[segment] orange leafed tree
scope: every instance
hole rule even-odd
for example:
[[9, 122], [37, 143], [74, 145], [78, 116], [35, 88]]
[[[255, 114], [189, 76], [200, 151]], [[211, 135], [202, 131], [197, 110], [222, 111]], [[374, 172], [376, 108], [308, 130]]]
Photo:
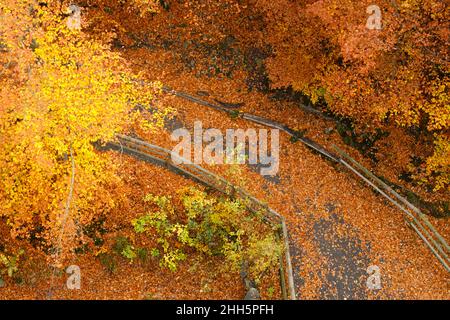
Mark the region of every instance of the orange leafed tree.
[[334, 113], [354, 119], [366, 130], [372, 130], [390, 122], [403, 127], [418, 126], [426, 135], [434, 136], [435, 150], [429, 157], [421, 174], [416, 177], [434, 183], [436, 189], [448, 188], [450, 180], [450, 135], [450, 107], [448, 95], [449, 72], [448, 51], [449, 24], [448, 19], [448, 7], [444, 1], [426, 0], [387, 1], [383, 0], [377, 2], [381, 15], [381, 30], [366, 28], [367, 21], [373, 13], [368, 8], [373, 1], [330, 0], [278, 1], [255, 0], [255, 4], [263, 13], [268, 28], [267, 39], [274, 49], [274, 56], [268, 61], [268, 70], [273, 87], [291, 87], [309, 95], [313, 102], [323, 98]]

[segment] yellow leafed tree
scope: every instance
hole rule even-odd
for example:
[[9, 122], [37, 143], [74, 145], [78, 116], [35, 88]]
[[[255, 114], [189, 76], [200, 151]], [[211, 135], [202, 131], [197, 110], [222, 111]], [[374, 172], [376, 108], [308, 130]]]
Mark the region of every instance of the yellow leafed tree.
[[[9, 76], [1, 78], [0, 115], [1, 124], [0, 131], [0, 217], [6, 217], [14, 236], [29, 237], [31, 230], [41, 226], [44, 243], [57, 250], [63, 244], [67, 250], [75, 245], [72, 240], [77, 228], [90, 222], [95, 215], [115, 206], [107, 187], [118, 182], [113, 165], [109, 164], [107, 158], [94, 150], [92, 142], [112, 140], [115, 134], [134, 121], [132, 110], [136, 104], [149, 105], [160, 88], [160, 84], [143, 87], [127, 69], [126, 64], [118, 54], [111, 52], [107, 46], [90, 38], [78, 30], [70, 31], [65, 23], [47, 8], [43, 10], [33, 1], [28, 1], [32, 10], [8, 1], [1, 9], [10, 23], [16, 23], [14, 17], [27, 16], [29, 23], [28, 27], [35, 28], [28, 42], [16, 41], [19, 37], [11, 32], [15, 27], [2, 27], [2, 61], [13, 61], [15, 52], [26, 51], [31, 58], [14, 64], [17, 70], [26, 71], [21, 78]], [[166, 113], [162, 111], [153, 115], [156, 124]]]

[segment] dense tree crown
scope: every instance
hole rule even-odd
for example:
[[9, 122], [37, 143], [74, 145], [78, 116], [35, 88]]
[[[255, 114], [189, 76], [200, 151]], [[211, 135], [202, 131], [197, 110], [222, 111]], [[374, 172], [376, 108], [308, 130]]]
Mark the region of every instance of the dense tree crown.
[[[90, 38], [78, 30], [70, 30], [63, 21], [64, 17], [56, 6], [41, 7], [36, 1], [7, 1], [1, 6], [3, 22], [0, 26], [2, 38], [1, 66], [0, 125], [1, 148], [0, 161], [0, 215], [7, 217], [14, 235], [29, 237], [31, 228], [44, 227], [44, 232], [40, 235], [51, 244], [63, 240], [61, 235], [62, 223], [67, 224], [66, 231], [74, 230], [75, 226], [89, 223], [94, 215], [115, 205], [107, 189], [108, 185], [116, 182], [113, 166], [101, 155], [95, 152], [92, 142], [112, 140], [116, 134], [136, 118], [131, 110], [137, 105], [148, 106], [159, 87], [157, 83], [145, 87], [139, 84], [138, 78], [129, 72], [123, 59], [117, 54], [110, 51], [108, 46]], [[155, 113], [154, 120], [161, 114]]]
[[291, 87], [310, 96], [313, 101], [324, 98], [332, 112], [357, 120], [367, 131], [391, 123], [406, 127], [417, 127], [434, 138], [435, 149], [423, 168], [419, 168], [417, 178], [434, 183], [436, 189], [447, 188], [450, 181], [450, 107], [448, 95], [449, 74], [448, 49], [449, 24], [448, 19], [448, 7], [444, 1], [417, 1], [413, 0], [399, 1], [378, 1], [376, 4], [380, 10], [381, 29], [366, 28], [367, 21], [374, 12], [367, 9], [373, 1], [328, 0], [312, 1], [291, 1], [287, 0], [273, 1], [257, 0], [256, 4], [263, 11], [267, 26], [267, 39], [275, 52], [268, 64], [269, 74], [273, 87]]

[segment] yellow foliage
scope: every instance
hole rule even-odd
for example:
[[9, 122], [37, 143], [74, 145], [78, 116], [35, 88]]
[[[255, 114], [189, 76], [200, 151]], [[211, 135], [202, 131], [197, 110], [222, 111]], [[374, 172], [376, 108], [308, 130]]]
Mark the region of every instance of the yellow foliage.
[[436, 190], [448, 188], [450, 181], [450, 140], [448, 136], [441, 135], [437, 135], [435, 141], [435, 147], [433, 155], [427, 159], [426, 163], [426, 167], [425, 176], [422, 176], [423, 181], [430, 182], [431, 178]]
[[429, 87], [431, 99], [430, 99], [420, 107], [429, 117], [428, 130], [441, 130], [450, 128], [450, 101], [448, 93], [448, 89], [450, 82], [447, 77], [440, 81], [433, 81]]
[[[27, 79], [18, 86], [6, 79], [0, 93], [1, 146], [0, 161], [0, 216], [6, 217], [14, 235], [28, 237], [30, 228], [37, 225], [44, 226], [44, 235], [49, 244], [54, 244], [61, 231], [70, 187], [70, 177], [74, 175], [74, 191], [73, 201], [69, 204], [70, 214], [67, 220], [67, 233], [74, 234], [78, 226], [88, 223], [98, 213], [114, 206], [113, 200], [106, 187], [111, 184], [118, 183], [114, 167], [105, 156], [95, 152], [92, 142], [112, 140], [114, 135], [133, 122], [132, 111], [135, 105], [147, 106], [152, 103], [154, 94], [160, 91], [160, 84], [142, 86], [128, 70], [125, 61], [117, 54], [101, 43], [91, 39], [81, 32], [69, 30], [65, 24], [48, 11], [38, 8], [34, 16], [34, 25], [41, 27], [34, 34], [35, 49], [27, 48], [31, 57]], [[146, 124], [149, 129], [161, 124], [166, 111], [156, 112]], [[19, 50], [19, 44], [11, 40], [8, 44], [10, 55]], [[17, 8], [11, 3], [11, 12]], [[75, 169], [72, 173], [72, 155]]]
[[139, 10], [141, 18], [148, 14], [151, 13], [156, 13], [160, 12], [161, 7], [160, 6], [159, 0], [132, 0], [131, 2], [132, 6], [138, 10]]

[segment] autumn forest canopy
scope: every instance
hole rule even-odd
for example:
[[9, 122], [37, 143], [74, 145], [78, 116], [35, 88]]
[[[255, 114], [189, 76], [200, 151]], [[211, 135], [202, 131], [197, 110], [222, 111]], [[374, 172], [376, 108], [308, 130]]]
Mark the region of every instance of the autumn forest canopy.
[[[226, 0], [214, 1], [164, 0], [19, 0], [0, 0], [0, 299], [30, 298], [241, 299], [255, 288], [262, 299], [280, 299], [289, 297], [288, 274], [291, 267], [293, 288], [300, 299], [384, 298], [448, 298], [448, 270], [406, 222], [402, 212], [352, 173], [320, 155], [320, 150], [343, 150], [416, 208], [431, 227], [449, 242], [450, 192], [449, 5], [441, 0], [297, 0]], [[230, 183], [221, 191], [145, 160], [145, 155], [130, 152], [121, 135], [170, 150], [175, 144], [170, 134], [181, 126], [193, 131], [195, 121], [202, 121], [205, 128], [246, 129], [262, 125], [247, 121], [258, 116], [282, 124], [292, 136], [280, 134], [279, 173], [269, 177], [259, 174], [260, 167], [244, 164], [207, 165], [203, 166]], [[280, 224], [268, 220], [265, 212], [251, 209], [254, 197], [277, 212], [284, 220], [290, 236], [285, 239]], [[79, 265], [82, 275], [81, 290], [65, 290], [67, 266]], [[367, 268], [372, 265], [380, 266], [383, 288], [366, 287]], [[292, 262], [287, 265], [285, 250], [289, 241]], [[237, 197], [242, 187], [253, 197]]]

